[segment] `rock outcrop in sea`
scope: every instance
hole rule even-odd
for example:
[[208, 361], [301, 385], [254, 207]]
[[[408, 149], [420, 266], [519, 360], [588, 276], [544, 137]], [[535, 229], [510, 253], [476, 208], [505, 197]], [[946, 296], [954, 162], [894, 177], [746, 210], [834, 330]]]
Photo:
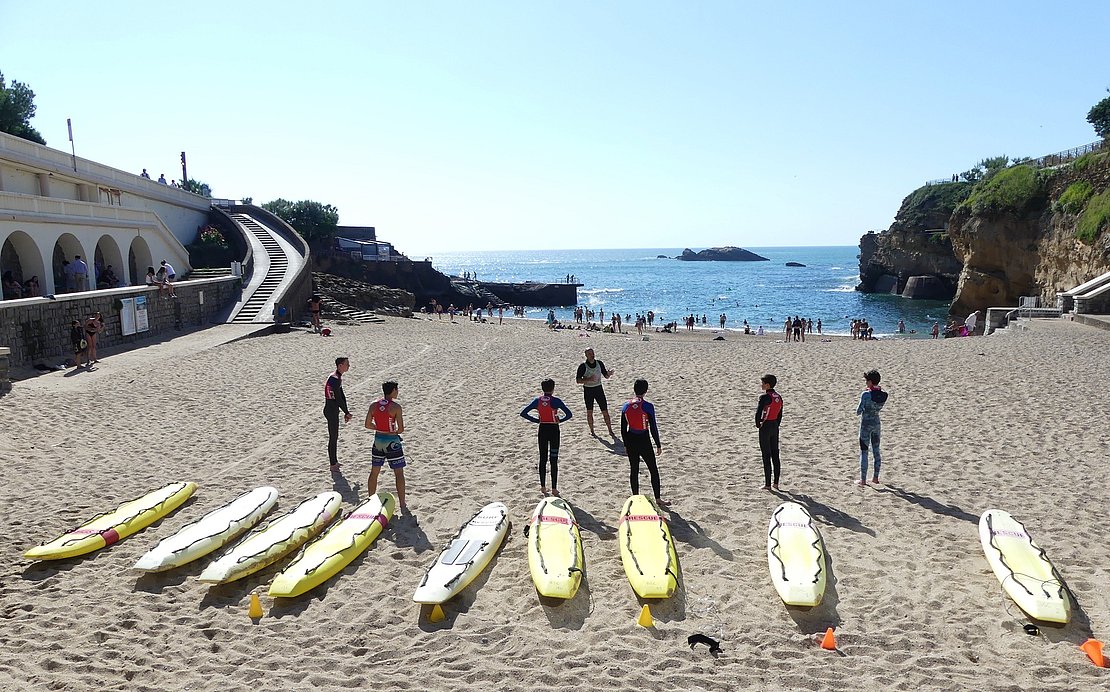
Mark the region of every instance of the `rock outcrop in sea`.
[[728, 246], [705, 249], [696, 253], [687, 247], [676, 259], [686, 261], [768, 261], [768, 258], [763, 257], [739, 247]]

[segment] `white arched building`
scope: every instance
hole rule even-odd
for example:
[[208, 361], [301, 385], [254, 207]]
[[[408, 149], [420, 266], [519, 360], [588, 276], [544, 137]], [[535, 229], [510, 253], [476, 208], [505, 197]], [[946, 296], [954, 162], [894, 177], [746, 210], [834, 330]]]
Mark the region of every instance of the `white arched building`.
[[80, 255], [90, 267], [89, 289], [93, 289], [93, 266], [111, 267], [122, 285], [142, 285], [148, 267], [157, 267], [163, 258], [174, 266], [179, 278], [189, 271], [188, 252], [184, 246], [195, 239], [197, 228], [206, 224], [210, 203], [207, 198], [6, 134], [0, 132], [0, 272], [22, 282], [37, 276], [42, 295], [62, 292], [62, 262]]

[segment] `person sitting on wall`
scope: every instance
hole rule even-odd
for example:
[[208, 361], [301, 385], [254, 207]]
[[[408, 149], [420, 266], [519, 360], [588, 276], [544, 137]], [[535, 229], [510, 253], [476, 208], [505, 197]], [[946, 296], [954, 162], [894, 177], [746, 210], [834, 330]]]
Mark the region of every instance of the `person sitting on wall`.
[[99, 275], [99, 279], [97, 284], [98, 288], [114, 288], [119, 285], [119, 281], [113, 270], [112, 265], [108, 265]]
[[23, 288], [19, 281], [15, 279], [11, 270], [2, 273], [2, 296], [4, 300], [11, 300], [23, 298]]
[[37, 275], [34, 275], [24, 283], [23, 293], [24, 297], [38, 297], [40, 294], [40, 284]]
[[161, 284], [160, 293], [168, 288], [171, 299], [176, 297], [175, 289], [172, 282], [175, 280], [176, 276], [173, 266], [163, 259], [159, 271], [161, 275]]
[[159, 286], [161, 282], [159, 279], [157, 274], [152, 266], [148, 268], [145, 278], [145, 283], [147, 287], [155, 287]]
[[157, 182], [164, 185], [168, 184], [163, 172], [159, 177]]

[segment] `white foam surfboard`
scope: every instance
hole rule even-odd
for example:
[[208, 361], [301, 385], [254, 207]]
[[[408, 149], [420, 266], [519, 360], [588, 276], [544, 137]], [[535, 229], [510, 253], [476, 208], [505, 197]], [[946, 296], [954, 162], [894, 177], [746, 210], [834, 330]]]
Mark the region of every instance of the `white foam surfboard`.
[[218, 549], [255, 525], [270, 511], [280, 495], [276, 489], [266, 486], [246, 492], [227, 504], [210, 512], [161, 541], [135, 563], [134, 569], [149, 572], [163, 571], [186, 564]]
[[428, 569], [413, 596], [414, 602], [426, 604], [442, 604], [464, 589], [472, 580], [486, 568], [507, 534], [509, 523], [506, 506], [498, 501], [485, 506], [465, 524]]

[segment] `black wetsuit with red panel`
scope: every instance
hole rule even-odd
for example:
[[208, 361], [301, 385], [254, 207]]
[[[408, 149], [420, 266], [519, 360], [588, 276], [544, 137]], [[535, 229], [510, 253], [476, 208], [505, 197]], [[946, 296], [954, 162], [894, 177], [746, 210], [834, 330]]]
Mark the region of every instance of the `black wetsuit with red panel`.
[[759, 442], [763, 463], [765, 479], [765, 486], [778, 485], [780, 475], [779, 440], [779, 430], [783, 409], [783, 402], [781, 396], [774, 389], [768, 389], [759, 399], [755, 415], [755, 423], [759, 431]]

